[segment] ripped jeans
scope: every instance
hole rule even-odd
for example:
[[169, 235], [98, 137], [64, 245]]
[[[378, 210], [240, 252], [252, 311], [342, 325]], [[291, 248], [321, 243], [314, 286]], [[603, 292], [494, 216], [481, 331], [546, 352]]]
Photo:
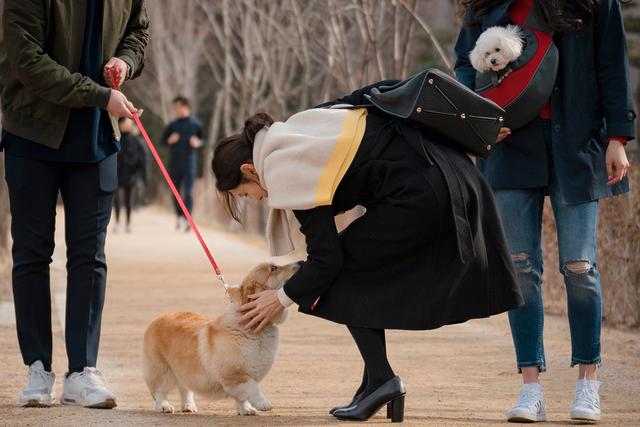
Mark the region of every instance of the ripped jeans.
[[[557, 228], [560, 271], [563, 275], [567, 296], [572, 349], [571, 366], [578, 364], [600, 364], [601, 298], [601, 286], [595, 258], [598, 201], [571, 205], [563, 204], [551, 189], [551, 201]], [[534, 189], [496, 190], [495, 195], [525, 303], [522, 307], [509, 312], [509, 320], [516, 353], [518, 370], [525, 367], [538, 367], [542, 373], [546, 370], [543, 337], [544, 315], [542, 293], [543, 260], [541, 246], [541, 227], [545, 188]]]

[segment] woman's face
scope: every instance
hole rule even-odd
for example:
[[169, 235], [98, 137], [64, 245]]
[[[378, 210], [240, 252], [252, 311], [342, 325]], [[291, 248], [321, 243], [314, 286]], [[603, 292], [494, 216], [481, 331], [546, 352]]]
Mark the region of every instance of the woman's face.
[[267, 191], [263, 189], [259, 183], [252, 181], [248, 181], [241, 184], [237, 187], [230, 191], [233, 196], [237, 198], [244, 197], [248, 197], [255, 200], [262, 200], [268, 196]]
[[229, 191], [235, 198], [244, 197], [248, 197], [255, 200], [261, 200], [267, 197], [268, 193], [262, 186], [258, 175], [253, 164], [247, 163], [242, 165], [240, 169], [243, 175], [243, 181], [239, 186]]

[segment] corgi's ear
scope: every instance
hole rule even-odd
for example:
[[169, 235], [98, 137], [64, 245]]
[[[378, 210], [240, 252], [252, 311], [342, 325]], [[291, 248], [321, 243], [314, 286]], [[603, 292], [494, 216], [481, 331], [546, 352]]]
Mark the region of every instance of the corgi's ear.
[[243, 304], [242, 303], [242, 294], [241, 287], [237, 285], [233, 286], [230, 286], [227, 291], [228, 294], [231, 300], [235, 303], [239, 305]]
[[249, 302], [249, 295], [256, 293], [257, 289], [257, 282], [253, 280], [247, 280], [240, 285], [230, 287], [228, 290], [229, 297], [238, 305], [243, 305]]
[[245, 304], [250, 302], [249, 296], [254, 294], [262, 290], [259, 282], [255, 280], [247, 280], [241, 284], [240, 289], [240, 304]]

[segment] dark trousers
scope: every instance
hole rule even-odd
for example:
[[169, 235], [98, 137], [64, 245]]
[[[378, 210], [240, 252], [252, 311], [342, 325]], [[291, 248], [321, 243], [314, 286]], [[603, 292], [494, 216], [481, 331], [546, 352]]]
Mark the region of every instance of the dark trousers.
[[[195, 181], [196, 172], [195, 171], [195, 166], [188, 165], [183, 167], [173, 167], [170, 174], [175, 186], [182, 198], [189, 213], [193, 213], [193, 188]], [[174, 205], [177, 216], [184, 216], [178, 203], [174, 199]]]
[[49, 266], [52, 261], [57, 196], [60, 192], [64, 204], [67, 253], [67, 285], [65, 338], [70, 371], [96, 365], [107, 271], [104, 247], [107, 227], [111, 213], [113, 193], [117, 184], [117, 165], [115, 154], [98, 163], [72, 163], [43, 161], [6, 155], [5, 159], [6, 179], [8, 184], [12, 222], [11, 228], [13, 240], [13, 273], [12, 277], [18, 339], [24, 362], [29, 365], [40, 359], [49, 371], [52, 359], [51, 303]]
[[133, 203], [134, 191], [135, 186], [132, 183], [131, 185], [121, 186], [118, 188], [114, 196], [114, 207], [116, 223], [120, 223], [120, 214], [121, 208], [124, 202], [125, 211], [126, 215], [126, 224], [129, 225]]

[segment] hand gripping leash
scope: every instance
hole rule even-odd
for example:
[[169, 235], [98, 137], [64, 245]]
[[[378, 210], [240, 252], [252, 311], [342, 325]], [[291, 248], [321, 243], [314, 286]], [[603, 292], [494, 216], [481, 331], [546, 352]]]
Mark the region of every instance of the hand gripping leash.
[[[134, 112], [133, 115], [134, 120], [139, 129], [161, 172], [172, 193], [204, 251], [212, 266], [218, 278], [224, 286], [226, 293], [229, 288], [221, 270], [212, 255], [199, 230], [189, 211], [185, 205], [183, 200], [175, 186], [159, 155], [139, 118], [138, 114]], [[112, 88], [115, 88], [115, 84], [120, 80], [120, 71], [116, 66], [107, 71], [111, 74], [112, 82]]]

